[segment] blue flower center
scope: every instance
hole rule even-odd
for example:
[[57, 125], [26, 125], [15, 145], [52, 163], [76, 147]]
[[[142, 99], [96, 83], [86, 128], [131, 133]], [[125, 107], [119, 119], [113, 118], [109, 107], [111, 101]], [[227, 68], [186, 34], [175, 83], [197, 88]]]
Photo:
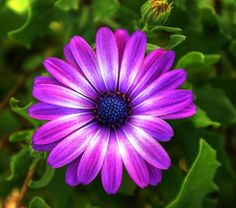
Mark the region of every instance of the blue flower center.
[[120, 126], [125, 123], [125, 122], [128, 118], [130, 112], [129, 103], [129, 99], [128, 99], [123, 95], [122, 95], [118, 92], [114, 93], [108, 93], [103, 95], [98, 99], [97, 106], [96, 111], [95, 109], [96, 116], [100, 124], [115, 128]]

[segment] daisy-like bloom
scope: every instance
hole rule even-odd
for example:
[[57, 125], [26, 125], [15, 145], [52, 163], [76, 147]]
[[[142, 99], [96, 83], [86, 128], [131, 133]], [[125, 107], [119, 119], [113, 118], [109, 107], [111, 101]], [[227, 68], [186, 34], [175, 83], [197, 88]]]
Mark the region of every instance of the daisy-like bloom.
[[73, 37], [64, 49], [65, 61], [57, 58], [47, 58], [44, 62], [44, 66], [51, 76], [41, 76], [34, 78], [33, 95], [39, 102], [31, 106], [29, 110], [30, 116], [36, 119], [48, 121], [34, 133], [32, 141], [33, 148], [38, 151], [45, 151], [49, 152], [47, 163], [54, 168], [59, 168], [67, 165], [66, 178], [66, 183], [73, 187], [79, 184], [90, 184], [100, 172], [103, 187], [108, 194], [116, 193], [121, 183], [123, 168], [125, 168], [131, 178], [139, 187], [143, 188], [149, 185], [157, 185], [162, 179], [161, 171], [169, 168], [171, 163], [168, 155], [159, 142], [167, 142], [174, 134], [170, 125], [164, 120], [185, 118], [193, 115], [196, 111], [196, 107], [193, 103], [193, 93], [189, 90], [178, 89], [186, 79], [186, 72], [182, 69], [170, 70], [173, 64], [175, 55], [173, 51], [167, 51], [163, 49], [158, 49], [145, 56], [146, 46], [146, 35], [141, 31], [136, 31], [130, 36], [126, 30], [118, 29], [113, 33], [109, 28], [103, 27], [98, 30], [96, 36], [96, 53], [82, 37], [78, 36]]

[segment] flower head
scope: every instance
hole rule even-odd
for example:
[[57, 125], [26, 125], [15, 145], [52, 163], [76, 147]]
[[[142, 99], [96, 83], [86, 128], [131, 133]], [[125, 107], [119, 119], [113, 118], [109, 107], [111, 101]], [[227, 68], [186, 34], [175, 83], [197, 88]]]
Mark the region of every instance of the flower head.
[[161, 171], [170, 168], [170, 158], [159, 142], [168, 141], [173, 135], [173, 129], [164, 119], [177, 119], [189, 117], [197, 111], [193, 101], [193, 93], [189, 90], [178, 89], [186, 79], [186, 72], [182, 69], [171, 70], [175, 55], [173, 51], [167, 51], [163, 49], [158, 49], [145, 56], [146, 46], [146, 38], [144, 32], [136, 31], [130, 37], [126, 30], [118, 29], [114, 33], [108, 28], [104, 27], [99, 29], [96, 35], [96, 53], [82, 37], [74, 36], [64, 49], [65, 61], [55, 58], [47, 58], [44, 62], [44, 66], [51, 76], [40, 76], [35, 78], [33, 89], [33, 96], [40, 101], [29, 108], [29, 113], [33, 118], [48, 121], [34, 133], [32, 143], [34, 149], [38, 151], [49, 151], [48, 164], [55, 168], [67, 166], [66, 177], [66, 183], [72, 186], [80, 184], [89, 184], [101, 172], [102, 183], [106, 192], [110, 194], [116, 193], [121, 183], [123, 166], [132, 179], [139, 187], [143, 188], [149, 185], [157, 185], [161, 179]]
[[150, 25], [151, 26], [164, 25], [167, 21], [170, 15], [172, 8], [172, 3], [168, 3], [168, 1], [166, 0], [148, 0], [142, 5], [141, 9], [142, 17], [145, 23]]

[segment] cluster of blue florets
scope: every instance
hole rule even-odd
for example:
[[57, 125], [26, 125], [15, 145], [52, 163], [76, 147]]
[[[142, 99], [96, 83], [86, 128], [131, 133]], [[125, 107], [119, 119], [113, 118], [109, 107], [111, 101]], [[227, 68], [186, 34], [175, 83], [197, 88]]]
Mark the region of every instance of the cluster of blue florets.
[[114, 127], [121, 126], [127, 119], [130, 112], [129, 107], [129, 101], [125, 96], [120, 94], [121, 93], [109, 93], [103, 95], [98, 99], [96, 111], [98, 121], [102, 124], [107, 126]]

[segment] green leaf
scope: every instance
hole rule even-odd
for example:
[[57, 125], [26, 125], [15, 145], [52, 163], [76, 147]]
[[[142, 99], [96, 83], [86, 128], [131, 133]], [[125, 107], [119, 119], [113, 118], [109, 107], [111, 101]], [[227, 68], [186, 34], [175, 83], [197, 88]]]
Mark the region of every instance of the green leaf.
[[207, 113], [200, 108], [199, 109], [198, 107], [197, 112], [191, 119], [193, 122], [196, 128], [202, 128], [210, 126], [214, 126], [212, 127], [217, 128], [221, 125], [219, 122], [213, 121], [207, 116]]
[[38, 196], [36, 196], [30, 201], [29, 206], [29, 208], [50, 208], [42, 198]]
[[161, 26], [157, 26], [153, 28], [149, 31], [152, 33], [156, 31], [160, 30], [168, 32], [180, 32], [183, 30], [180, 28], [175, 27]]
[[182, 184], [180, 191], [176, 197], [166, 208], [181, 208], [185, 207], [198, 208], [202, 208], [202, 203], [207, 194], [217, 190], [218, 188], [213, 181], [215, 173], [217, 169], [220, 165], [216, 158], [216, 151], [205, 141], [202, 138], [200, 141], [200, 145], [198, 154], [195, 160], [185, 178]]
[[190, 52], [186, 54], [180, 58], [176, 65], [176, 68], [183, 68], [187, 69], [189, 65], [191, 65], [197, 63], [204, 63], [204, 54], [200, 52], [195, 51], [191, 51], [193, 52]]
[[186, 54], [180, 58], [176, 65], [176, 68], [182, 68], [187, 69], [187, 70], [191, 76], [192, 75], [198, 73], [207, 69], [212, 69], [214, 68], [209, 68], [220, 60], [220, 55], [216, 54], [212, 54], [206, 55], [201, 52], [195, 51], [193, 51]]
[[220, 60], [221, 56], [218, 54], [208, 54], [210, 55], [205, 55], [205, 66], [208, 67], [214, 64], [215, 64]]
[[32, 43], [35, 38], [47, 33], [49, 29], [48, 27], [49, 23], [53, 18], [53, 14], [52, 3], [51, 5], [52, 0], [45, 1], [33, 0], [34, 1], [29, 1], [31, 2], [28, 8], [28, 15], [26, 20], [24, 24], [19, 28], [9, 32], [8, 35], [9, 37], [19, 43], [24, 45], [25, 47], [30, 48]]
[[79, 4], [80, 0], [58, 0], [55, 2], [55, 6], [64, 11], [77, 10], [79, 9]]
[[11, 172], [8, 178], [6, 179], [9, 181], [20, 177], [26, 174], [29, 168], [33, 161], [33, 157], [32, 157], [30, 149], [28, 147], [24, 147], [16, 154], [11, 157], [10, 162], [10, 168]]
[[196, 90], [195, 89], [195, 93], [197, 97], [197, 98], [196, 102], [198, 106], [204, 110], [211, 119], [218, 122], [222, 124], [222, 126], [231, 125], [236, 123], [236, 110], [231, 101], [226, 95], [224, 91], [222, 89], [214, 88], [210, 86], [205, 86], [201, 88]]
[[42, 178], [37, 181], [31, 180], [29, 183], [29, 187], [35, 189], [43, 188], [44, 187], [48, 185], [52, 179], [54, 175], [55, 171], [56, 170], [47, 165], [46, 169], [42, 177]]
[[146, 49], [147, 53], [151, 53], [150, 52], [159, 48], [161, 48], [157, 45], [153, 44], [150, 43], [147, 43], [147, 48]]
[[180, 35], [171, 35], [170, 38], [170, 40], [167, 46], [164, 47], [168, 50], [169, 50], [174, 48], [180, 44], [184, 41], [186, 40], [186, 36]]
[[169, 201], [173, 199], [177, 194], [184, 178], [184, 174], [182, 170], [177, 166], [172, 165], [168, 171], [163, 171], [163, 175], [162, 180], [160, 184], [158, 184], [158, 187], [157, 187], [160, 192], [160, 195], [167, 201]]
[[94, 0], [93, 3], [93, 8], [95, 11], [95, 21], [103, 20], [104, 18], [108, 18], [113, 16], [118, 10], [120, 6], [118, 0]]
[[14, 133], [10, 135], [9, 140], [11, 142], [17, 142], [24, 141], [29, 142], [31, 140], [33, 132], [35, 131], [33, 130], [22, 130], [24, 131], [19, 131]]
[[28, 107], [32, 105], [32, 103], [30, 103], [27, 105], [23, 107], [19, 107], [18, 104], [20, 101], [14, 98], [12, 98], [11, 97], [10, 102], [11, 109], [23, 118], [27, 120], [30, 123], [35, 126], [38, 126], [38, 122], [37, 121], [33, 119], [28, 116], [27, 109], [30, 108]]

